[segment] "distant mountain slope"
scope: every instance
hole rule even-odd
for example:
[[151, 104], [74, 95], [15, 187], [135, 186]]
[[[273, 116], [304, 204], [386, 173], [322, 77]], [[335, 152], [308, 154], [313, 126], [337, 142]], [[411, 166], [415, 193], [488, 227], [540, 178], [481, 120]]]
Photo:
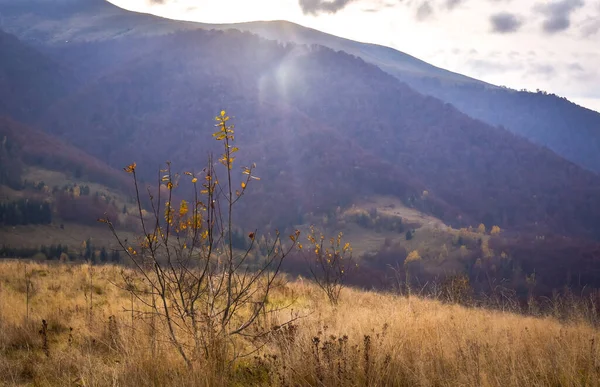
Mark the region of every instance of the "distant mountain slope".
[[110, 39], [122, 36], [133, 36], [160, 35], [183, 29], [192, 29], [200, 27], [195, 23], [170, 20], [151, 15], [133, 13], [121, 9], [104, 0], [0, 0], [0, 28], [19, 37], [27, 42], [39, 45], [65, 43], [76, 41], [93, 41]]
[[317, 44], [358, 56], [370, 63], [374, 64], [422, 93], [432, 95], [454, 105], [466, 114], [495, 126], [500, 125], [539, 144], [546, 146], [562, 156], [592, 171], [600, 172], [600, 113], [591, 111], [553, 96], [505, 89], [433, 66], [408, 55], [387, 47], [361, 43], [337, 37], [291, 23], [280, 21], [216, 25], [169, 20], [150, 15], [133, 13], [118, 8], [103, 0], [0, 0], [0, 27], [38, 45], [69, 45], [75, 42], [104, 41], [125, 36], [154, 36], [198, 28], [211, 29], [225, 29], [232, 28], [254, 32], [268, 39], [306, 44]]
[[563, 157], [591, 171], [600, 173], [600, 113], [577, 105], [564, 98], [542, 92], [534, 92], [519, 91], [503, 88], [492, 89], [472, 84], [455, 85], [451, 87], [441, 84], [438, 80], [421, 78], [406, 82], [422, 92], [449, 102], [468, 115], [496, 126], [501, 126], [536, 143], [547, 147]]
[[315, 44], [324, 46], [337, 51], [343, 51], [361, 58], [370, 63], [374, 64], [393, 75], [400, 74], [416, 78], [427, 77], [435, 78], [447, 84], [474, 84], [486, 87], [495, 88], [493, 85], [456, 73], [434, 66], [412, 56], [389, 47], [373, 44], [358, 42], [339, 37], [293, 23], [285, 21], [258, 21], [244, 23], [217, 25], [221, 29], [231, 28], [255, 33], [265, 38], [282, 42], [290, 42], [311, 45]]
[[600, 113], [579, 106], [563, 98], [550, 94], [519, 91], [499, 87], [438, 68], [396, 50], [387, 47], [356, 42], [333, 36], [288, 22], [254, 22], [229, 25], [227, 27], [250, 31], [273, 40], [306, 44], [318, 44], [355, 55], [375, 65], [424, 94], [432, 95], [455, 106], [464, 113], [495, 126], [502, 126], [511, 131], [527, 138], [538, 144], [546, 146], [562, 156], [592, 171], [600, 172]]
[[22, 165], [35, 165], [48, 169], [61, 171], [73, 175], [80, 175], [112, 187], [122, 187], [130, 185], [128, 179], [105, 163], [53, 136], [33, 128], [32, 125], [45, 113], [46, 109], [77, 89], [80, 84], [71, 69], [55, 62], [29, 45], [22, 42], [13, 35], [0, 31], [0, 51], [3, 55], [0, 61], [0, 141], [4, 150], [3, 157], [11, 156], [1, 161], [0, 170], [5, 171], [15, 166], [15, 173], [7, 173], [15, 178], [12, 185], [20, 185], [17, 176]]
[[22, 43], [14, 36], [0, 30], [0, 52], [2, 56], [0, 63], [0, 114], [7, 114], [24, 121], [31, 121], [40, 116], [47, 107], [56, 100], [66, 95], [73, 81], [67, 70], [30, 47]]
[[[423, 96], [375, 66], [349, 55], [324, 48], [277, 44], [247, 33], [235, 32], [210, 32], [199, 30], [158, 37], [124, 38], [114, 42], [91, 44], [87, 52], [113, 61], [104, 65], [112, 72], [55, 106], [40, 122], [45, 128], [113, 165], [121, 165], [132, 160], [147, 165], [169, 159], [185, 168], [201, 165], [203, 156], [213, 143], [205, 141], [212, 128], [205, 120], [226, 106], [237, 118], [242, 161], [257, 160], [265, 179], [260, 188], [269, 199], [256, 207], [260, 212], [284, 214], [289, 220], [305, 211], [326, 211], [366, 193], [392, 194], [453, 224], [472, 224], [480, 222], [508, 227], [590, 234], [597, 232], [600, 216], [600, 179], [552, 153], [504, 130], [491, 127], [468, 117], [451, 106], [431, 97]], [[132, 52], [130, 56], [110, 55], [117, 52]]]
[[57, 44], [68, 42], [98, 41], [125, 36], [137, 36], [160, 35], [182, 30], [201, 28], [206, 29], [236, 29], [253, 32], [269, 39], [306, 44], [317, 44], [344, 51], [358, 56], [387, 70], [411, 74], [419, 77], [428, 76], [454, 83], [465, 83], [486, 84], [480, 81], [433, 66], [409, 55], [387, 47], [356, 42], [284, 21], [266, 22], [254, 22], [235, 24], [213, 24], [188, 22], [165, 19], [151, 15], [128, 12], [117, 7], [104, 0], [0, 0], [0, 10], [4, 11], [5, 18], [1, 21], [0, 27], [18, 35], [28, 41]]
[[126, 175], [110, 167], [105, 163], [55, 137], [43, 132], [41, 132], [7, 117], [0, 116], [0, 140], [4, 148], [7, 143], [11, 149], [9, 162], [0, 164], [0, 173], [11, 166], [33, 165], [40, 166], [46, 169], [55, 170], [82, 177], [115, 188], [121, 188], [129, 192], [130, 182]]

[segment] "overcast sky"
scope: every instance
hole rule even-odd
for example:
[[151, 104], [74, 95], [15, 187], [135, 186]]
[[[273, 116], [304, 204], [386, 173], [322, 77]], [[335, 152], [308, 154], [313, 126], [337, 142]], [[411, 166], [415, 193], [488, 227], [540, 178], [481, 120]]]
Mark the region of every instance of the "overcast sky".
[[287, 20], [346, 38], [389, 46], [417, 57], [437, 66], [490, 82], [518, 89], [543, 90], [564, 96], [581, 105], [600, 111], [600, 0], [218, 0], [109, 0], [115, 4], [131, 10], [153, 13], [165, 17], [211, 23], [223, 23], [262, 20]]

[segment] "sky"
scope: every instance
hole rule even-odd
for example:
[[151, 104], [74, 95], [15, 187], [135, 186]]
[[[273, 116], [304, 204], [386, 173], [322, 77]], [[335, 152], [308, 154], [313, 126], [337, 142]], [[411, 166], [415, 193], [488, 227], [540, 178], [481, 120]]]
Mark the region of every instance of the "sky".
[[409, 54], [437, 66], [495, 84], [517, 89], [542, 90], [563, 96], [583, 106], [600, 111], [600, 0], [218, 0], [109, 0], [117, 5], [135, 11], [151, 13], [169, 18], [210, 23], [228, 23], [261, 20], [286, 20], [349, 39], [388, 46]]

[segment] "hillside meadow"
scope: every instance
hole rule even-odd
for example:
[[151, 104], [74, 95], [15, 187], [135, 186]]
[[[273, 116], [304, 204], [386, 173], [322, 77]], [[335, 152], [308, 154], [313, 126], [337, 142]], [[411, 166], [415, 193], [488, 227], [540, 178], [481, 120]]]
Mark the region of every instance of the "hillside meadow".
[[332, 386], [339, 385], [374, 386], [600, 386], [600, 337], [598, 329], [575, 317], [561, 321], [548, 317], [527, 317], [511, 313], [471, 308], [413, 296], [408, 297], [344, 288], [338, 306], [332, 308], [323, 292], [306, 278], [282, 278], [269, 298], [267, 310], [258, 320], [256, 329], [266, 333], [255, 336], [233, 336], [228, 346], [236, 348], [235, 354], [217, 362], [195, 361], [192, 368], [188, 368], [168, 340], [164, 328], [152, 314], [144, 314], [138, 300], [120, 286], [122, 275], [137, 276], [133, 270], [117, 266], [91, 266], [84, 264], [46, 264], [7, 260], [0, 262], [0, 385], [15, 386], [73, 386], [172, 386], [225, 385]]

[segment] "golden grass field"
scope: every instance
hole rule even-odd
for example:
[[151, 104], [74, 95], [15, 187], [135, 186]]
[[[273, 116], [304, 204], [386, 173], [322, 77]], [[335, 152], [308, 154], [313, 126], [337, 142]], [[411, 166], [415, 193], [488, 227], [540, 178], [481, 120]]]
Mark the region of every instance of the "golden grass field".
[[[250, 349], [259, 344], [263, 346], [254, 353], [217, 366], [199, 362], [190, 370], [160, 332], [151, 341], [147, 316], [130, 314], [132, 299], [129, 293], [116, 287], [122, 268], [115, 266], [95, 266], [68, 264], [46, 264], [5, 261], [0, 263], [0, 385], [65, 386], [200, 386], [204, 385], [361, 386], [600, 386], [600, 337], [599, 330], [575, 318], [567, 322], [445, 304], [438, 301], [349, 289], [343, 289], [339, 307], [332, 307], [322, 292], [307, 280], [297, 279], [283, 282], [269, 299], [272, 305], [292, 305], [258, 322], [267, 329], [297, 317], [294, 322], [256, 341], [246, 341], [243, 346]], [[47, 321], [46, 346], [41, 333], [42, 319]], [[29, 282], [29, 314], [26, 306]]]

